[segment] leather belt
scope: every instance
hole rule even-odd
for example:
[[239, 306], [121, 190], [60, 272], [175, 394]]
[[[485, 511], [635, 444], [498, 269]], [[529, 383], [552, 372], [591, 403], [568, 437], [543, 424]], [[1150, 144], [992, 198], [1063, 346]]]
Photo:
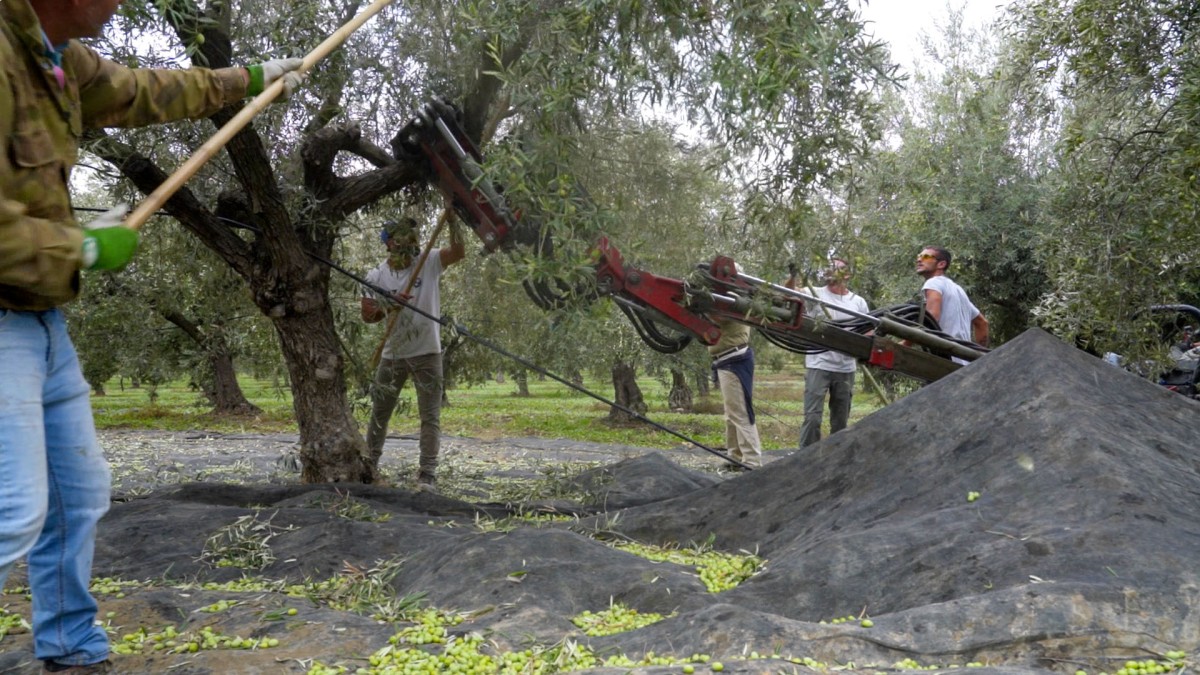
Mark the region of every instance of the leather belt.
[[714, 360], [720, 359], [731, 354], [747, 347], [749, 343], [745, 343], [740, 345], [729, 348], [718, 353], [713, 355]]

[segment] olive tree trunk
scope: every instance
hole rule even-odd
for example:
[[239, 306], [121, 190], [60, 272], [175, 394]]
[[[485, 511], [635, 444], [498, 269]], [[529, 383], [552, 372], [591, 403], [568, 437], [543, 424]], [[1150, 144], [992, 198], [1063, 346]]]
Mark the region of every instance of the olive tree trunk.
[[614, 391], [614, 402], [618, 405], [610, 407], [608, 419], [615, 422], [632, 422], [638, 418], [626, 410], [642, 415], [647, 409], [644, 397], [636, 379], [636, 370], [632, 365], [622, 362], [618, 362], [611, 368]]
[[514, 380], [517, 385], [517, 396], [522, 397], [530, 397], [530, 391], [528, 385], [528, 374], [526, 370], [522, 369], [515, 372], [514, 375]]
[[218, 325], [216, 333], [206, 333], [196, 323], [177, 311], [156, 309], [161, 316], [184, 332], [199, 348], [208, 362], [210, 381], [202, 383], [203, 392], [215, 408], [213, 412], [217, 414], [257, 414], [262, 411], [246, 398], [237, 380], [233, 357], [227, 341]]
[[668, 403], [669, 407], [672, 411], [689, 413], [693, 411], [693, 398], [691, 388], [688, 386], [686, 374], [681, 369], [673, 368], [671, 369], [672, 385], [668, 395]]
[[366, 443], [351, 413], [343, 373], [342, 354], [334, 337], [333, 318], [326, 304], [319, 313], [282, 317], [274, 321], [292, 384], [294, 410], [300, 433], [300, 457], [302, 465], [302, 480], [307, 483], [338, 482], [374, 482], [377, 476], [377, 466], [367, 459]]

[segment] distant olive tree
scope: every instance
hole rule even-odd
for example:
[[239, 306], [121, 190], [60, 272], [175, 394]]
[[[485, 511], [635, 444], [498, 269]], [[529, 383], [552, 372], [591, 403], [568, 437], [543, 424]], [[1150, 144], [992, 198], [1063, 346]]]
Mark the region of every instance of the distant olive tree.
[[1040, 321], [1060, 335], [1098, 351], [1136, 352], [1161, 337], [1143, 311], [1150, 304], [1196, 300], [1200, 286], [1200, 129], [1200, 51], [1196, 38], [1196, 8], [1193, 2], [1113, 0], [1032, 0], [1016, 5], [1009, 32], [1013, 47], [1007, 67], [1021, 85], [1026, 115], [1061, 119], [1046, 201], [1047, 229], [1037, 241], [1051, 283], [1036, 311]]
[[895, 111], [892, 133], [855, 177], [843, 224], [861, 243], [851, 248], [857, 263], [859, 289], [879, 304], [916, 301], [922, 280], [914, 274], [914, 257], [923, 246], [934, 245], [949, 249], [954, 256], [949, 275], [962, 285], [989, 320], [996, 343], [1012, 337], [1031, 326], [1032, 311], [1049, 287], [1042, 259], [1043, 206], [1049, 146], [1044, 140], [1044, 129], [1028, 123], [1016, 103], [1018, 92], [1005, 78], [992, 29], [969, 30], [960, 11], [951, 13], [940, 35], [927, 36], [925, 57], [902, 93], [889, 99]]

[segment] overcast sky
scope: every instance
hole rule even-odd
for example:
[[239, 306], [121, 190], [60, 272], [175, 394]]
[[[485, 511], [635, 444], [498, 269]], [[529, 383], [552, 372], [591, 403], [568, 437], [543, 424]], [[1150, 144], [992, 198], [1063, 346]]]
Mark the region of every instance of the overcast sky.
[[861, 15], [868, 23], [868, 30], [873, 30], [875, 37], [891, 44], [893, 59], [911, 73], [914, 61], [920, 52], [918, 38], [923, 32], [935, 37], [939, 32], [936, 25], [945, 23], [951, 9], [963, 8], [965, 27], [977, 27], [994, 19], [1008, 0], [859, 0]]

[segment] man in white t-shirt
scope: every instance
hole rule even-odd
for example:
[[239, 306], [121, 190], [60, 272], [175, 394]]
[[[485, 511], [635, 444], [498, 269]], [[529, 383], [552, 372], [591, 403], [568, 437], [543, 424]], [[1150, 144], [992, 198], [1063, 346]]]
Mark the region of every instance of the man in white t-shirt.
[[[373, 462], [378, 462], [387, 433], [387, 427], [404, 383], [411, 375], [416, 390], [420, 423], [418, 487], [435, 487], [440, 443], [440, 409], [443, 384], [440, 323], [413, 310], [383, 302], [374, 291], [365, 290], [361, 302], [361, 318], [368, 323], [376, 323], [399, 311], [384, 346], [371, 390], [372, 412], [368, 426], [367, 445]], [[443, 269], [465, 258], [465, 247], [458, 226], [450, 227], [450, 246], [430, 253], [411, 285], [409, 281], [417, 271], [420, 252], [418, 223], [411, 216], [385, 224], [381, 237], [388, 251], [388, 259], [367, 274], [367, 282], [431, 316], [440, 317], [440, 279]]]
[[[972, 342], [984, 347], [988, 347], [989, 335], [989, 325], [986, 319], [968, 297], [965, 291], [946, 275], [951, 262], [951, 253], [945, 249], [935, 246], [926, 246], [918, 256], [916, 263], [916, 272], [925, 279], [922, 289], [927, 313], [937, 321], [943, 332], [957, 339]], [[966, 365], [967, 361], [955, 358], [955, 362]]]
[[[830, 433], [836, 433], [847, 426], [852, 401], [854, 381], [857, 364], [853, 357], [830, 349], [819, 353], [807, 354], [805, 358], [806, 369], [804, 403], [804, 419], [800, 433], [800, 447], [812, 445], [821, 439], [822, 410], [827, 395], [830, 414]], [[815, 288], [807, 287], [801, 290], [827, 304], [807, 302], [805, 310], [820, 321], [835, 321], [851, 319], [853, 315], [839, 311], [834, 307], [842, 307], [860, 314], [870, 312], [866, 300], [849, 290], [846, 285], [851, 277], [851, 271], [845, 260], [833, 258], [826, 273], [826, 285]], [[795, 289], [795, 278], [791, 277], [786, 285]]]

